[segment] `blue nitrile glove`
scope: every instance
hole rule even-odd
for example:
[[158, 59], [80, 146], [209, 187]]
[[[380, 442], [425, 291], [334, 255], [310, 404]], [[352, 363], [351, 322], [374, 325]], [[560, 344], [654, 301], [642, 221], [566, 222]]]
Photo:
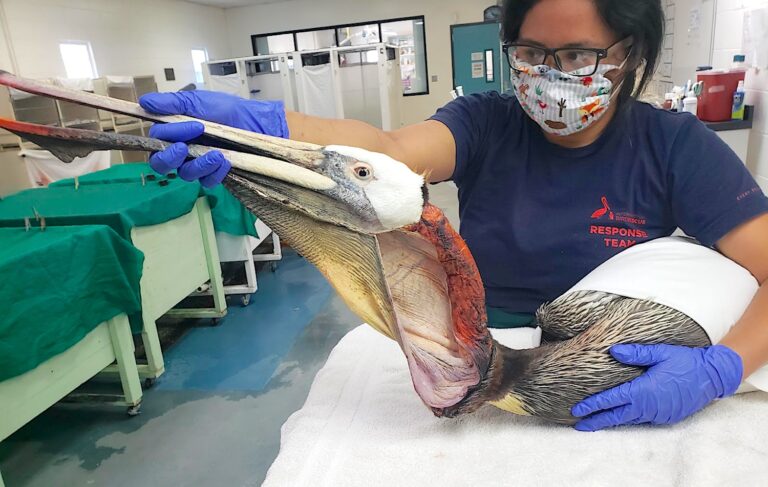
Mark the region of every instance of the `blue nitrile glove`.
[[[283, 102], [248, 100], [224, 93], [205, 91], [184, 91], [171, 93], [152, 93], [142, 96], [139, 100], [140, 105], [149, 112], [165, 115], [186, 115], [263, 134], [288, 138], [288, 129]], [[203, 156], [185, 163], [189, 151], [184, 143], [200, 136], [204, 130], [203, 125], [197, 122], [183, 122], [168, 124], [156, 124], [150, 129], [149, 136], [169, 141], [177, 142], [167, 149], [152, 155], [149, 162], [152, 168], [163, 175], [177, 168], [180, 177], [188, 181], [199, 180], [203, 186], [210, 187], [220, 183], [231, 168], [230, 164], [219, 151], [211, 151]]]
[[742, 381], [743, 367], [741, 357], [730, 348], [720, 345], [702, 348], [695, 348], [667, 345], [616, 345], [610, 348], [611, 356], [624, 364], [649, 367], [645, 373], [634, 380], [587, 398], [573, 407], [572, 414], [577, 417], [589, 416], [576, 423], [575, 428], [581, 431], [595, 431], [620, 425], [648, 423], [655, 424], [672, 424], [680, 421], [703, 408], [714, 400], [734, 394]]

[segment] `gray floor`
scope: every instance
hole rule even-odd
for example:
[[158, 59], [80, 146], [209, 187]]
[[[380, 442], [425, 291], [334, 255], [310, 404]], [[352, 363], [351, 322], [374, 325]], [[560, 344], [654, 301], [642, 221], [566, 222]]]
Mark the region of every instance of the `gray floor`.
[[[316, 372], [323, 366], [331, 350], [346, 333], [360, 323], [310, 265], [297, 256], [289, 254], [276, 273], [260, 272], [261, 288], [248, 308], [231, 307], [230, 314], [217, 328], [197, 323], [167, 352], [168, 371], [155, 387], [145, 392], [141, 416], [126, 418], [124, 411], [108, 407], [54, 406], [0, 445], [0, 469], [8, 487], [95, 486], [259, 486], [279, 450], [280, 427], [289, 416], [303, 405]], [[430, 187], [431, 201], [442, 208], [455, 225], [458, 219], [454, 185], [443, 184]], [[268, 312], [279, 308], [274, 316]]]
[[[214, 390], [199, 388], [165, 390], [163, 380], [145, 394], [141, 414], [134, 418], [127, 417], [123, 410], [104, 406], [84, 407], [67, 405], [54, 406], [1, 445], [0, 463], [7, 486], [165, 486], [260, 485], [268, 468], [279, 451], [280, 425], [303, 404], [314, 377], [337, 342], [361, 321], [333, 294], [293, 342], [262, 390]], [[232, 314], [218, 327], [212, 330], [221, 336], [231, 334], [238, 309], [233, 307]], [[240, 347], [232, 346], [220, 354], [250, 354], [248, 343], [244, 341]], [[184, 340], [172, 352], [182, 358], [195, 355], [186, 351]], [[225, 364], [210, 363], [212, 367], [227, 368]]]

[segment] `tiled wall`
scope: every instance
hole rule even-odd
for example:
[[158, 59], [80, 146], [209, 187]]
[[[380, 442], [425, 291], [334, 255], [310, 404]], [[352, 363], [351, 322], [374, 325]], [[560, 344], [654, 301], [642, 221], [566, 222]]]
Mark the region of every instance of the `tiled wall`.
[[658, 67], [651, 90], [655, 95], [663, 97], [664, 93], [672, 91], [673, 85], [683, 86], [687, 80], [695, 80], [697, 67], [710, 64], [714, 34], [714, 25], [716, 21], [716, 2], [724, 0], [661, 0], [665, 16], [664, 41]]
[[[750, 169], [756, 176], [763, 190], [768, 192], [768, 66], [763, 66], [762, 69], [750, 71], [747, 75], [746, 85], [747, 93], [746, 103], [755, 106], [756, 116], [751, 136], [747, 163]], [[742, 52], [742, 38], [744, 15], [747, 10], [762, 8], [768, 8], [768, 0], [718, 0], [715, 27], [713, 59], [713, 67], [719, 68], [727, 67], [731, 64], [733, 56]]]

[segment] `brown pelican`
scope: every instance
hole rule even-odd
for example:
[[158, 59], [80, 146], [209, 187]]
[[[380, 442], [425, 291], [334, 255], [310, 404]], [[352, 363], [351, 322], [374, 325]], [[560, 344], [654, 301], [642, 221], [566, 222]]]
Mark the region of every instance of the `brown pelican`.
[[[213, 148], [221, 148], [234, 167], [223, 184], [247, 207], [324, 274], [350, 308], [370, 326], [398, 342], [405, 355], [416, 392], [436, 416], [452, 417], [473, 411], [487, 403], [517, 414], [531, 415], [563, 423], [574, 423], [569, 409], [584, 398], [637, 377], [644, 369], [618, 363], [606, 351], [615, 343], [662, 343], [692, 346], [710, 345], [709, 337], [696, 322], [677, 310], [651, 302], [592, 291], [573, 293], [546, 305], [538, 312], [537, 319], [549, 341], [532, 350], [512, 350], [494, 341], [487, 328], [483, 283], [468, 248], [438, 209], [429, 204], [424, 178], [387, 156], [349, 147], [323, 147], [264, 136], [200, 120], [206, 126], [206, 145], [191, 145], [190, 156], [197, 156]], [[48, 149], [65, 162], [98, 149], [162, 150], [169, 144], [152, 138], [34, 125], [2, 119], [1, 126]], [[0, 72], [0, 84], [161, 123], [191, 120], [181, 116], [157, 116], [143, 111], [138, 105], [22, 79]]]

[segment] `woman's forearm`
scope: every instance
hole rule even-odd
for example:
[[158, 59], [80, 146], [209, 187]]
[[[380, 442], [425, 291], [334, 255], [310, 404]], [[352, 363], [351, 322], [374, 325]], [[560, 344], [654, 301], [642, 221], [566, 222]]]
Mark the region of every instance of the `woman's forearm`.
[[768, 282], [765, 282], [760, 288], [742, 317], [721, 342], [739, 354], [742, 358], [744, 370], [743, 376], [745, 379], [768, 361]]
[[313, 143], [321, 145], [345, 145], [363, 148], [374, 152], [387, 153], [392, 142], [386, 132], [361, 121], [329, 119], [305, 115], [297, 112], [287, 112], [287, 120], [291, 139], [299, 141]]
[[287, 120], [291, 139], [323, 145], [347, 145], [385, 154], [404, 163], [415, 172], [423, 174], [433, 183], [450, 179], [455, 168], [456, 150], [453, 135], [447, 127], [439, 122], [430, 120], [401, 128], [390, 132], [382, 130], [361, 121], [350, 120], [324, 119], [293, 112], [287, 112]]

